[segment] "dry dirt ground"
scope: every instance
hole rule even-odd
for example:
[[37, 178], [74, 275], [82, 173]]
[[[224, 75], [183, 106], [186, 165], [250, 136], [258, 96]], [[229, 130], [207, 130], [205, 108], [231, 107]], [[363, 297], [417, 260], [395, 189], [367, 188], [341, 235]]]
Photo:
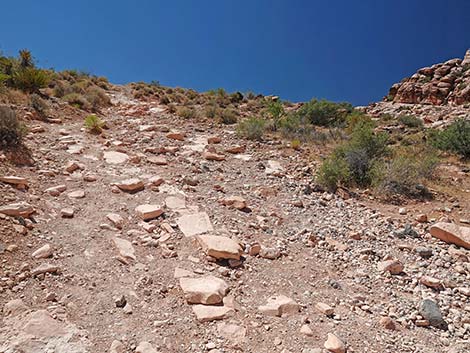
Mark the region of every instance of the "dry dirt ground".
[[[0, 168], [1, 174], [21, 176], [28, 180], [28, 190], [19, 190], [0, 182], [0, 205], [24, 201], [33, 206], [36, 212], [30, 219], [2, 216], [0, 220], [0, 307], [4, 308], [0, 328], [0, 353], [156, 352], [323, 352], [328, 333], [333, 333], [343, 342], [348, 352], [470, 352], [470, 292], [469, 251], [437, 241], [426, 232], [433, 218], [469, 219], [468, 186], [461, 199], [412, 204], [402, 216], [398, 206], [386, 206], [366, 197], [349, 197], [317, 192], [312, 184], [312, 166], [301, 151], [288, 151], [278, 142], [257, 143], [238, 140], [232, 127], [187, 121], [166, 113], [164, 107], [127, 98], [123, 92], [115, 92], [113, 105], [104, 115], [109, 127], [101, 137], [84, 131], [82, 119], [63, 117], [63, 124], [35, 123], [45, 131], [31, 129], [26, 141], [35, 161], [34, 167], [13, 168], [4, 164]], [[199, 323], [174, 274], [177, 268], [187, 270], [184, 275], [198, 277], [210, 275], [223, 279], [229, 287], [225, 305], [235, 309], [221, 320]], [[215, 261], [204, 253], [194, 236], [186, 236], [177, 225], [179, 216], [206, 211], [213, 229], [209, 233], [237, 239], [246, 248], [241, 261]], [[300, 305], [299, 311], [278, 317], [269, 316], [258, 308], [274, 295], [285, 295]], [[439, 306], [448, 329], [424, 326], [419, 307], [423, 298], [432, 298]], [[163, 205], [165, 214], [150, 222], [141, 222], [134, 209], [143, 204]], [[134, 193], [120, 191], [113, 183], [136, 177], [145, 183], [145, 189]], [[381, 260], [398, 259], [405, 268], [396, 276], [379, 269]], [[246, 200], [248, 207], [242, 210], [222, 205], [218, 200], [237, 195]], [[124, 258], [115, 244], [115, 237], [127, 240], [136, 256]], [[48, 243], [54, 252], [50, 258], [33, 258], [31, 254]], [[114, 164], [104, 158], [109, 151], [124, 153], [127, 159]], [[432, 289], [419, 282], [423, 275], [437, 278], [440, 288]], [[111, 212], [122, 216], [122, 229], [117, 229], [107, 217]], [[206, 160], [203, 153], [206, 149], [226, 157], [223, 161]], [[315, 307], [320, 302], [333, 307], [333, 313], [327, 316]], [[270, 255], [248, 255], [258, 242]], [[66, 190], [54, 197], [45, 189], [65, 184]], [[50, 263], [52, 273], [35, 274], [35, 268]], [[183, 141], [167, 138], [168, 132], [174, 130], [185, 135]], [[414, 218], [421, 213], [429, 214], [430, 223], [417, 223]], [[72, 218], [63, 218], [60, 211], [70, 207], [75, 211]], [[72, 160], [80, 167], [69, 174], [64, 169]], [[246, 151], [228, 154], [227, 149], [245, 145]], [[220, 136], [221, 143], [208, 145], [207, 137]], [[127, 304], [123, 309], [118, 301], [123, 295]], [[408, 223], [415, 232], [401, 231]], [[157, 176], [165, 181], [160, 185], [155, 182]], [[83, 190], [85, 196], [69, 194]], [[395, 327], [386, 329], [385, 319]]]

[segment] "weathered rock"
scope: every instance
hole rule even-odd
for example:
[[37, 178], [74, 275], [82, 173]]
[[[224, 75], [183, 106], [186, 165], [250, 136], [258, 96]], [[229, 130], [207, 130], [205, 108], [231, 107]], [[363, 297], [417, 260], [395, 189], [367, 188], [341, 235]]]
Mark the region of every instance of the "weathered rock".
[[158, 353], [156, 349], [148, 342], [140, 342], [135, 351], [135, 353]]
[[73, 198], [80, 199], [85, 197], [85, 191], [83, 190], [77, 190], [72, 192], [71, 192], [67, 195], [69, 198]]
[[41, 247], [32, 253], [32, 257], [38, 259], [42, 259], [50, 257], [53, 255], [53, 251], [52, 247], [48, 244], [45, 244], [45, 245]]
[[310, 337], [314, 335], [314, 333], [308, 324], [303, 324], [300, 329], [300, 333], [306, 336]]
[[267, 165], [265, 169], [265, 173], [269, 175], [280, 175], [284, 170], [279, 161], [272, 160], [268, 160], [267, 163]]
[[330, 333], [328, 333], [327, 340], [324, 344], [324, 348], [331, 352], [336, 353], [345, 353], [346, 351], [346, 347], [344, 343], [335, 335]]
[[430, 299], [424, 299], [419, 306], [419, 312], [422, 317], [429, 322], [429, 324], [437, 328], [442, 329], [447, 329], [447, 324], [443, 318], [441, 311], [437, 303]]
[[228, 290], [228, 285], [223, 280], [213, 276], [204, 276], [206, 277], [194, 278], [183, 277], [179, 279], [179, 282], [184, 294], [186, 301], [191, 304], [217, 304], [221, 303]]
[[393, 275], [397, 275], [403, 272], [404, 268], [400, 261], [396, 260], [388, 260], [380, 262], [379, 261], [378, 267], [379, 271], [384, 272], [388, 272]]
[[185, 277], [194, 277], [195, 275], [196, 274], [191, 271], [190, 271], [177, 267], [176, 267], [174, 271], [174, 278], [177, 279]]
[[116, 237], [113, 237], [113, 241], [115, 245], [119, 252], [120, 256], [121, 256], [125, 259], [127, 259], [136, 260], [135, 251], [134, 246], [133, 248], [132, 243], [125, 239], [120, 238]]
[[72, 208], [64, 208], [59, 212], [61, 212], [61, 216], [64, 218], [73, 218], [74, 214], [74, 209]]
[[79, 166], [78, 162], [73, 161], [69, 161], [66, 165], [64, 169], [65, 171], [69, 173], [73, 173], [75, 171], [80, 169], [80, 164]]
[[9, 216], [17, 217], [19, 216], [24, 217], [28, 217], [35, 212], [34, 208], [30, 205], [26, 203], [22, 202], [23, 203], [16, 203], [3, 206], [0, 206], [0, 213]]
[[168, 209], [173, 210], [181, 210], [186, 208], [186, 202], [184, 197], [182, 196], [170, 196], [165, 199], [165, 204]]
[[207, 322], [216, 320], [220, 320], [225, 318], [234, 312], [233, 308], [229, 308], [224, 306], [215, 306], [201, 305], [199, 304], [192, 307], [198, 321], [201, 322]]
[[6, 303], [3, 309], [3, 313], [6, 317], [11, 315], [15, 316], [27, 310], [28, 309], [27, 307], [21, 299], [16, 299], [10, 301]]
[[326, 303], [318, 302], [315, 306], [316, 309], [320, 312], [327, 316], [330, 316], [334, 314], [334, 309]]
[[144, 205], [140, 205], [135, 208], [135, 211], [138, 217], [145, 221], [151, 220], [160, 216], [164, 213], [164, 212], [161, 206], [159, 205], [146, 204]]
[[136, 192], [143, 190], [145, 186], [143, 182], [140, 179], [136, 178], [130, 178], [132, 179], [128, 179], [115, 183], [115, 184], [120, 190], [131, 193]]
[[183, 233], [187, 237], [198, 235], [213, 231], [213, 227], [206, 212], [199, 212], [201, 213], [188, 214], [181, 216], [176, 221], [179, 228]]
[[119, 229], [123, 229], [122, 228], [124, 224], [124, 220], [119, 214], [111, 213], [106, 215], [106, 218], [113, 223], [114, 226]]
[[185, 137], [183, 133], [179, 132], [171, 132], [166, 135], [167, 138], [170, 139], [181, 141], [184, 141]]
[[394, 320], [389, 317], [383, 317], [379, 320], [379, 324], [386, 329], [391, 330], [395, 330], [396, 328], [396, 324]]
[[107, 151], [109, 152], [104, 152], [104, 158], [107, 163], [112, 164], [122, 164], [127, 162], [129, 158], [127, 154], [119, 152], [111, 151]]
[[34, 276], [46, 273], [56, 273], [59, 271], [59, 267], [57, 265], [47, 264], [49, 263], [44, 263], [39, 266], [31, 271], [31, 275]]
[[417, 215], [415, 219], [416, 219], [417, 222], [422, 223], [426, 223], [428, 220], [428, 218], [426, 214], [421, 214]]
[[0, 182], [2, 182], [13, 185], [17, 186], [22, 186], [26, 187], [28, 184], [28, 182], [26, 178], [14, 176], [2, 176], [4, 177], [0, 177]]
[[114, 340], [111, 345], [110, 350], [109, 348], [109, 353], [125, 353], [125, 348], [123, 344], [119, 341], [118, 340]]
[[204, 151], [202, 155], [204, 159], [212, 161], [223, 161], [225, 160], [225, 156], [220, 154], [215, 153], [207, 151]]
[[218, 324], [217, 325], [217, 331], [219, 335], [232, 342], [236, 344], [240, 344], [244, 342], [246, 339], [246, 328], [242, 326], [235, 324], [222, 322]]
[[429, 231], [431, 235], [445, 242], [457, 245], [465, 248], [470, 249], [470, 227], [466, 227], [457, 225], [452, 223], [447, 223], [441, 222], [437, 223], [430, 227]]
[[67, 186], [65, 185], [57, 185], [59, 186], [51, 187], [45, 190], [45, 192], [52, 196], [58, 196], [67, 189]]
[[222, 205], [229, 206], [239, 210], [242, 210], [247, 208], [247, 203], [245, 199], [239, 196], [230, 196], [219, 201]]
[[263, 258], [274, 260], [280, 257], [281, 255], [281, 253], [279, 249], [275, 248], [266, 247], [262, 246], [260, 250], [259, 255]]
[[428, 287], [436, 289], [439, 289], [443, 287], [442, 282], [438, 279], [428, 276], [421, 276], [419, 280], [420, 283]]
[[267, 315], [272, 316], [280, 316], [278, 317], [290, 315], [298, 313], [300, 309], [300, 305], [298, 304], [292, 299], [283, 295], [278, 295], [268, 299], [266, 304], [259, 307], [259, 311]]
[[147, 158], [148, 162], [153, 164], [163, 166], [168, 164], [168, 162], [165, 157], [161, 156], [150, 156], [148, 157]]
[[196, 237], [206, 254], [213, 257], [217, 259], [234, 259], [239, 260], [242, 252], [241, 245], [240, 247], [239, 243], [230, 238], [221, 236], [201, 235]]

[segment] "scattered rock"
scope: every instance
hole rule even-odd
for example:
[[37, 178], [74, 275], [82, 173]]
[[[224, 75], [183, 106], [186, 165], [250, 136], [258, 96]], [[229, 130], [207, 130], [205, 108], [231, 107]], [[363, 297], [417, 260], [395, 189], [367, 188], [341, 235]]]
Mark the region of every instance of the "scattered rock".
[[127, 154], [119, 152], [111, 151], [107, 152], [104, 152], [104, 158], [107, 163], [112, 164], [122, 164], [127, 162], [129, 158]]
[[135, 351], [135, 353], [158, 353], [149, 342], [140, 342]]
[[57, 185], [59, 186], [51, 187], [45, 190], [45, 192], [52, 196], [58, 196], [67, 189], [67, 186], [65, 185]]
[[222, 205], [229, 206], [239, 210], [242, 210], [247, 208], [247, 203], [245, 199], [239, 196], [230, 196], [219, 201]]
[[64, 218], [73, 218], [74, 214], [74, 209], [72, 208], [64, 208], [59, 212], [61, 212], [61, 216]]
[[196, 237], [206, 254], [213, 257], [217, 259], [232, 259], [239, 260], [241, 255], [242, 250], [239, 243], [227, 237], [219, 236], [204, 235], [200, 235]]
[[202, 155], [206, 160], [215, 161], [223, 161], [225, 160], [225, 156], [223, 155], [211, 152], [205, 151]]
[[396, 328], [396, 324], [394, 320], [389, 317], [382, 317], [379, 322], [380, 325], [386, 329], [391, 330], [395, 330]]
[[59, 271], [59, 267], [58, 266], [46, 263], [43, 264], [31, 271], [31, 275], [34, 276], [35, 276], [46, 273], [56, 273]]
[[127, 240], [121, 238], [115, 237], [113, 237], [113, 241], [115, 245], [119, 252], [120, 256], [121, 256], [125, 259], [130, 259], [135, 261], [136, 259], [134, 246], [133, 248], [132, 243]]
[[8, 216], [19, 217], [19, 216], [24, 217], [28, 217], [35, 212], [34, 208], [30, 205], [26, 203], [22, 202], [23, 203], [18, 203], [6, 205], [4, 206], [0, 206], [0, 213]]
[[111, 213], [106, 215], [107, 219], [112, 222], [115, 227], [121, 230], [124, 224], [124, 220], [119, 214]]
[[283, 295], [279, 295], [277, 296], [271, 297], [268, 299], [266, 304], [259, 307], [259, 311], [267, 315], [272, 316], [280, 316], [278, 317], [286, 316], [298, 313], [300, 310], [300, 305], [298, 304], [292, 299]]
[[226, 318], [230, 314], [234, 314], [234, 309], [223, 306], [218, 306], [198, 305], [194, 305], [192, 308], [195, 314], [198, 321], [201, 322], [207, 322], [216, 320], [220, 320]]
[[132, 193], [137, 192], [143, 190], [145, 186], [143, 182], [140, 179], [136, 178], [130, 178], [132, 179], [128, 179], [115, 183], [115, 184], [119, 189], [123, 191]]
[[393, 275], [397, 275], [402, 273], [404, 269], [404, 267], [400, 261], [396, 260], [387, 260], [385, 261], [379, 262], [378, 267], [379, 271], [384, 272], [388, 272]]
[[316, 309], [320, 312], [327, 316], [332, 316], [334, 313], [334, 309], [326, 303], [318, 302], [315, 306]]
[[151, 220], [156, 218], [162, 215], [164, 212], [161, 206], [157, 205], [146, 204], [144, 205], [140, 205], [135, 208], [135, 211], [138, 217], [145, 221]]
[[187, 237], [198, 235], [213, 231], [213, 227], [206, 212], [199, 212], [201, 213], [187, 214], [182, 216], [177, 219], [176, 222], [179, 228], [183, 234]]
[[32, 253], [32, 257], [38, 259], [42, 259], [50, 257], [53, 255], [53, 251], [52, 247], [48, 244], [45, 244], [45, 245], [41, 247]]
[[442, 240], [442, 241], [460, 246], [470, 250], [470, 227], [466, 227], [457, 225], [452, 223], [447, 223], [441, 222], [437, 223], [430, 227], [429, 231], [431, 235]]
[[334, 334], [328, 333], [327, 340], [324, 344], [324, 348], [331, 352], [336, 353], [345, 353], [346, 351], [346, 347], [344, 343]]
[[443, 318], [441, 311], [437, 303], [430, 299], [425, 299], [420, 302], [419, 308], [419, 312], [422, 317], [429, 322], [430, 325], [440, 329], [447, 329], [447, 324]]
[[206, 277], [194, 278], [183, 277], [179, 279], [179, 282], [184, 294], [186, 301], [191, 304], [217, 304], [221, 303], [228, 290], [228, 285], [223, 280], [213, 276], [204, 276]]

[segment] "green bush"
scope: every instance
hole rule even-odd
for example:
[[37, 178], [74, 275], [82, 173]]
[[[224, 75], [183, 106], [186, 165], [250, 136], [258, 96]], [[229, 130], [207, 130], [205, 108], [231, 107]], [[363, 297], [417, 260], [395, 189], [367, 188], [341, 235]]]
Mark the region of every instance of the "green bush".
[[423, 128], [424, 125], [422, 120], [414, 116], [410, 115], [402, 115], [398, 117], [398, 121], [403, 125], [409, 128]]
[[427, 150], [412, 148], [401, 148], [395, 152], [392, 159], [378, 164], [373, 172], [375, 185], [382, 194], [390, 195], [399, 194], [410, 196], [425, 196], [427, 191], [423, 184], [428, 180], [432, 178], [439, 160], [433, 150]]
[[71, 105], [81, 109], [87, 110], [91, 108], [91, 105], [86, 98], [82, 95], [78, 93], [71, 93], [62, 97], [62, 99]]
[[87, 89], [85, 95], [85, 99], [89, 102], [93, 110], [97, 110], [102, 107], [105, 107], [111, 105], [111, 100], [103, 89], [97, 86], [93, 86], [88, 88]]
[[237, 134], [241, 137], [245, 138], [249, 140], [262, 140], [265, 130], [266, 126], [266, 122], [263, 118], [251, 117], [247, 119], [240, 122], [237, 127]]
[[296, 113], [303, 119], [308, 120], [311, 124], [330, 127], [331, 126], [342, 126], [345, 124], [347, 117], [353, 110], [352, 104], [346, 103], [336, 103], [325, 100], [312, 99], [311, 101], [304, 104]]
[[178, 107], [176, 111], [177, 115], [185, 119], [194, 119], [197, 115], [197, 113], [195, 109], [191, 107], [186, 107], [182, 106], [184, 107]]
[[470, 159], [470, 120], [468, 119], [459, 119], [455, 121], [442, 131], [432, 131], [430, 134], [430, 138], [432, 145], [442, 150], [455, 153], [466, 159]]
[[335, 191], [339, 185], [349, 185], [351, 177], [348, 164], [346, 160], [342, 157], [337, 154], [333, 153], [331, 156], [324, 160], [317, 173], [317, 182], [322, 185], [330, 191]]
[[32, 67], [26, 67], [18, 70], [19, 71], [14, 72], [11, 78], [13, 87], [25, 91], [23, 92], [31, 93], [38, 92], [42, 88], [46, 87], [50, 81], [50, 77], [49, 73], [45, 70], [39, 69]]
[[275, 131], [279, 128], [280, 121], [286, 114], [283, 105], [280, 101], [276, 100], [276, 101], [270, 99], [266, 102], [265, 113], [267, 116], [267, 118], [271, 119], [273, 123], [272, 125]]
[[[387, 154], [388, 150], [387, 146], [388, 136], [384, 133], [374, 133], [373, 124], [367, 121], [363, 121], [356, 124], [348, 141], [338, 146], [327, 160], [325, 160], [318, 173], [318, 181], [330, 190], [334, 190], [337, 185], [341, 184], [345, 185], [354, 184], [360, 186], [369, 186], [372, 182], [372, 177], [371, 172], [378, 161]], [[347, 174], [344, 170], [347, 169]]]
[[224, 124], [229, 125], [237, 123], [238, 119], [238, 116], [236, 111], [232, 109], [227, 109], [229, 108], [222, 110], [220, 114], [220, 121]]
[[310, 123], [300, 116], [296, 114], [288, 114], [279, 120], [278, 125], [278, 129], [283, 137], [291, 139], [297, 139], [301, 141], [308, 141], [313, 139], [314, 127]]
[[20, 124], [17, 118], [15, 112], [11, 108], [4, 106], [0, 106], [0, 148], [16, 147], [20, 145], [25, 131], [24, 127]]
[[95, 115], [90, 115], [85, 118], [84, 124], [85, 126], [89, 131], [90, 132], [96, 134], [100, 134], [102, 131], [105, 124], [100, 118]]

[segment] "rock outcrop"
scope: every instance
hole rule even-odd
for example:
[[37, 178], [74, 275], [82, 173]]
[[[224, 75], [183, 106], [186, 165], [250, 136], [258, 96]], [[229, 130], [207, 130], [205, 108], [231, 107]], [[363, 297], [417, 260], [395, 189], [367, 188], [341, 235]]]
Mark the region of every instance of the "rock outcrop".
[[470, 102], [470, 48], [466, 53], [464, 59], [452, 59], [442, 63], [423, 68], [413, 75], [392, 86], [386, 99], [398, 103], [420, 104], [443, 105], [462, 105]]

